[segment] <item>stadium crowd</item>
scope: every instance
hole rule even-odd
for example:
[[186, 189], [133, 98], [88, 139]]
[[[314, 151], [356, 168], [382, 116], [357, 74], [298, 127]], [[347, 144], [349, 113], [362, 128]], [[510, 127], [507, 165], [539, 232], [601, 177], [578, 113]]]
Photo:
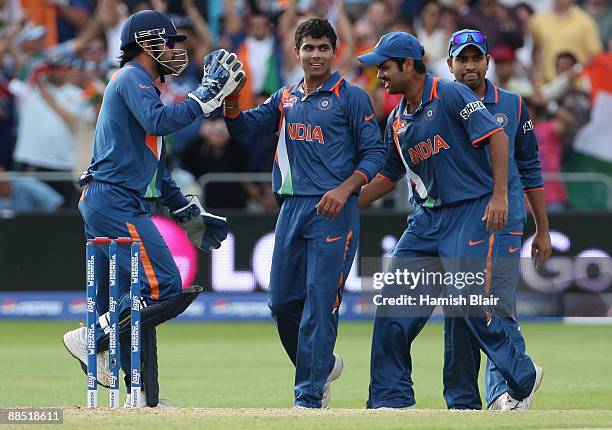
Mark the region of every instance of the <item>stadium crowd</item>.
[[[387, 31], [407, 31], [417, 36], [424, 45], [428, 72], [452, 80], [447, 64], [449, 35], [461, 28], [479, 29], [487, 36], [491, 60], [488, 76], [500, 87], [519, 93], [527, 101], [538, 138], [543, 169], [546, 175], [546, 200], [549, 210], [605, 208], [607, 198], [601, 198], [602, 189], [587, 182], [564, 181], [554, 174], [565, 172], [600, 172], [612, 176], [612, 30], [612, 2], [608, 0], [553, 0], [520, 2], [509, 0], [73, 0], [0, 0], [0, 211], [48, 211], [77, 205], [78, 191], [69, 179], [78, 176], [89, 164], [95, 123], [105, 86], [118, 64], [120, 30], [127, 16], [141, 9], [157, 9], [170, 15], [180, 32], [189, 36], [184, 44], [189, 54], [189, 65], [180, 77], [169, 77], [159, 86], [164, 103], [180, 102], [200, 81], [204, 54], [221, 47], [237, 52], [250, 79], [241, 94], [241, 107], [256, 106], [281, 86], [299, 80], [302, 74], [294, 52], [293, 31], [301, 21], [315, 16], [328, 18], [340, 36], [335, 66], [349, 81], [366, 89], [372, 98], [378, 120], [382, 125], [400, 97], [387, 94], [376, 78], [376, 68], [365, 67], [354, 57], [372, 48]], [[198, 179], [210, 172], [270, 172], [276, 145], [274, 136], [263, 136], [245, 141], [231, 140], [220, 115], [186, 127], [168, 138], [174, 179], [187, 192], [204, 194], [207, 208], [245, 208], [256, 211], [275, 211], [276, 205], [269, 184], [255, 182], [209, 183], [203, 191]], [[1, 172], [39, 172], [41, 180]]]

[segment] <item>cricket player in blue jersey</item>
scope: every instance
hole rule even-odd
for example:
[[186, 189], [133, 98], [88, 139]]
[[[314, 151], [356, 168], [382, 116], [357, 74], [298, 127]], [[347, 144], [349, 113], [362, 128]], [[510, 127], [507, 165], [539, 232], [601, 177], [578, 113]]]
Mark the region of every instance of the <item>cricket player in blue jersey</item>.
[[[536, 231], [532, 244], [532, 256], [536, 258], [536, 264], [540, 265], [551, 255], [552, 249], [544, 198], [543, 182], [538, 154], [538, 146], [531, 119], [524, 101], [520, 95], [499, 88], [485, 77], [490, 60], [486, 36], [477, 30], [464, 29], [453, 34], [450, 39], [448, 65], [456, 80], [468, 86], [484, 104], [509, 137], [508, 193], [509, 211], [508, 225], [497, 234], [497, 261], [503, 261], [504, 277], [497, 271], [492, 274], [492, 295], [508, 297], [495, 311], [505, 324], [520, 350], [525, 351], [525, 343], [515, 317], [515, 302], [522, 235], [526, 214], [523, 196], [527, 197], [535, 221]], [[445, 331], [444, 395], [449, 408], [478, 409], [482, 407], [477, 381], [480, 364], [480, 352], [477, 344], [472, 341], [463, 320], [458, 318], [445, 318]], [[531, 405], [526, 402], [513, 402], [507, 394], [507, 384], [502, 375], [492, 362], [488, 359], [485, 380], [485, 399], [490, 410], [500, 410], [526, 409]]]
[[[165, 242], [151, 219], [149, 201], [156, 199], [167, 207], [195, 245], [204, 250], [218, 248], [227, 235], [226, 219], [206, 213], [195, 196], [184, 196], [176, 185], [165, 165], [166, 149], [163, 137], [184, 127], [221, 106], [223, 99], [236, 89], [244, 74], [236, 56], [225, 51], [217, 51], [205, 57], [205, 67], [203, 81], [182, 103], [164, 106], [154, 80], [168, 74], [179, 75], [187, 65], [187, 52], [174, 46], [187, 38], [178, 34], [172, 21], [162, 13], [146, 9], [130, 16], [122, 27], [120, 68], [114, 75], [106, 88], [95, 132], [92, 163], [79, 182], [84, 188], [79, 205], [84, 221], [87, 240], [97, 237], [129, 237], [140, 242], [142, 298], [141, 322], [144, 339], [155, 326], [182, 313], [203, 289], [197, 285], [182, 290], [180, 273]], [[119, 301], [120, 336], [129, 335], [129, 294], [130, 260], [128, 247], [120, 247], [118, 269], [121, 282], [121, 297]], [[108, 274], [101, 270], [102, 275], [96, 274], [98, 285], [98, 315], [97, 340], [100, 351], [108, 347], [109, 320], [108, 313]], [[86, 327], [67, 332], [63, 340], [68, 351], [84, 365], [86, 361]], [[107, 353], [99, 352], [98, 383], [108, 387], [109, 377]], [[97, 265], [108, 268], [108, 248], [98, 247]], [[122, 349], [121, 366], [129, 376], [129, 355]], [[149, 364], [147, 349], [143, 344], [143, 381]], [[142, 405], [157, 406], [157, 392], [154, 399], [141, 396]], [[129, 350], [129, 337], [121, 342]], [[149, 359], [156, 361], [156, 350]], [[129, 393], [126, 405], [130, 404]]]
[[276, 323], [282, 344], [295, 367], [295, 407], [317, 408], [326, 407], [330, 398], [330, 383], [341, 375], [343, 364], [341, 357], [333, 353], [337, 334], [338, 314], [343, 288], [355, 255], [359, 235], [358, 190], [375, 176], [383, 163], [386, 152], [369, 98], [365, 92], [344, 80], [338, 72], [332, 73], [331, 65], [336, 53], [336, 33], [327, 20], [312, 19], [300, 24], [295, 33], [295, 51], [304, 71], [304, 77], [301, 81], [278, 90], [263, 104], [254, 109], [241, 112], [235, 94], [225, 100], [225, 119], [230, 134], [238, 138], [265, 133], [280, 133], [273, 171], [273, 190], [282, 204], [276, 227], [269, 291], [269, 306]]
[[[409, 408], [415, 405], [410, 350], [412, 342], [424, 326], [437, 304], [448, 302], [455, 318], [463, 320], [469, 337], [493, 362], [508, 384], [507, 393], [513, 399], [530, 403], [542, 377], [542, 370], [519, 348], [506, 330], [504, 321], [490, 309], [492, 260], [498, 249], [496, 236], [508, 223], [508, 138], [499, 124], [470, 89], [462, 84], [444, 81], [427, 74], [423, 60], [424, 50], [419, 41], [408, 33], [395, 32], [384, 35], [372, 51], [357, 58], [362, 62], [378, 66], [378, 75], [390, 94], [404, 94], [403, 98], [389, 116], [385, 136], [388, 147], [386, 163], [377, 177], [361, 190], [360, 205], [364, 206], [394, 189], [397, 181], [405, 174], [411, 185], [411, 201], [415, 210], [393, 253], [388, 271], [404, 270], [428, 276], [408, 286], [397, 281], [382, 288], [382, 298], [397, 299], [406, 295], [416, 300], [404, 307], [378, 305], [374, 326], [371, 356], [371, 379], [367, 407]], [[437, 281], [431, 285], [423, 280], [436, 273], [451, 273], [451, 285]], [[464, 291], [475, 292], [476, 302], [464, 305]], [[472, 286], [465, 288], [467, 275], [471, 275]]]

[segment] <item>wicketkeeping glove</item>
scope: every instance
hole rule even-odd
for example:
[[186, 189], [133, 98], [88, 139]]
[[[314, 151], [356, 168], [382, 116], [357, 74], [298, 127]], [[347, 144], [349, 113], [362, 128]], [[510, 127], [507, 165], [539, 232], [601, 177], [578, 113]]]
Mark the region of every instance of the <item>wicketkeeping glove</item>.
[[201, 84], [192, 92], [187, 95], [198, 102], [205, 116], [209, 116], [211, 112], [220, 107], [224, 99], [233, 92], [245, 75], [240, 62], [235, 54], [227, 52], [226, 50], [221, 49], [208, 54], [204, 59], [204, 75]]
[[205, 211], [200, 202], [197, 196], [187, 194], [186, 198], [190, 201], [187, 205], [172, 212], [171, 215], [174, 219], [185, 231], [191, 243], [201, 250], [206, 251], [217, 249], [221, 246], [221, 242], [226, 239], [228, 232], [228, 228], [226, 218], [211, 214]]

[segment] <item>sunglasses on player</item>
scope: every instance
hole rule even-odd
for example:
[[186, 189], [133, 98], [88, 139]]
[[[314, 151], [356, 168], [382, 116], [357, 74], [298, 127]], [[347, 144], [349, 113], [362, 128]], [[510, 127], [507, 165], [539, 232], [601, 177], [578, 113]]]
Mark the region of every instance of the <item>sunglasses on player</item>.
[[454, 46], [469, 43], [482, 43], [487, 44], [487, 40], [485, 35], [478, 31], [466, 31], [454, 35], [450, 41], [449, 52]]

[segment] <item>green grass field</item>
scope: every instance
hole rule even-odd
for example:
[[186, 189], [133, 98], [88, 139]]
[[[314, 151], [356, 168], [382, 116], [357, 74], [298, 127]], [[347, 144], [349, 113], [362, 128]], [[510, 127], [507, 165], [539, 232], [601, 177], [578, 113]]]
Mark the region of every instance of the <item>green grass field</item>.
[[[158, 329], [161, 394], [181, 407], [177, 410], [120, 411], [80, 409], [85, 405], [86, 380], [78, 364], [64, 349], [61, 339], [64, 332], [76, 326], [70, 322], [0, 322], [0, 367], [2, 374], [0, 389], [0, 408], [17, 407], [64, 407], [64, 428], [83, 428], [103, 424], [107, 428], [153, 425], [163, 428], [243, 428], [247, 429], [328, 428], [368, 429], [397, 428], [469, 429], [474, 428], [612, 428], [612, 325], [566, 325], [555, 323], [522, 324], [530, 355], [545, 369], [545, 376], [532, 411], [524, 413], [503, 413], [446, 411], [442, 395], [441, 371], [442, 361], [442, 325], [429, 324], [416, 341], [413, 350], [414, 376], [418, 411], [367, 411], [363, 409], [367, 395], [371, 323], [341, 323], [336, 351], [344, 356], [345, 368], [342, 377], [333, 384], [331, 409], [324, 411], [292, 411], [293, 370], [281, 347], [272, 323], [166, 324]], [[99, 404], [106, 406], [109, 392], [102, 388], [99, 393]]]

